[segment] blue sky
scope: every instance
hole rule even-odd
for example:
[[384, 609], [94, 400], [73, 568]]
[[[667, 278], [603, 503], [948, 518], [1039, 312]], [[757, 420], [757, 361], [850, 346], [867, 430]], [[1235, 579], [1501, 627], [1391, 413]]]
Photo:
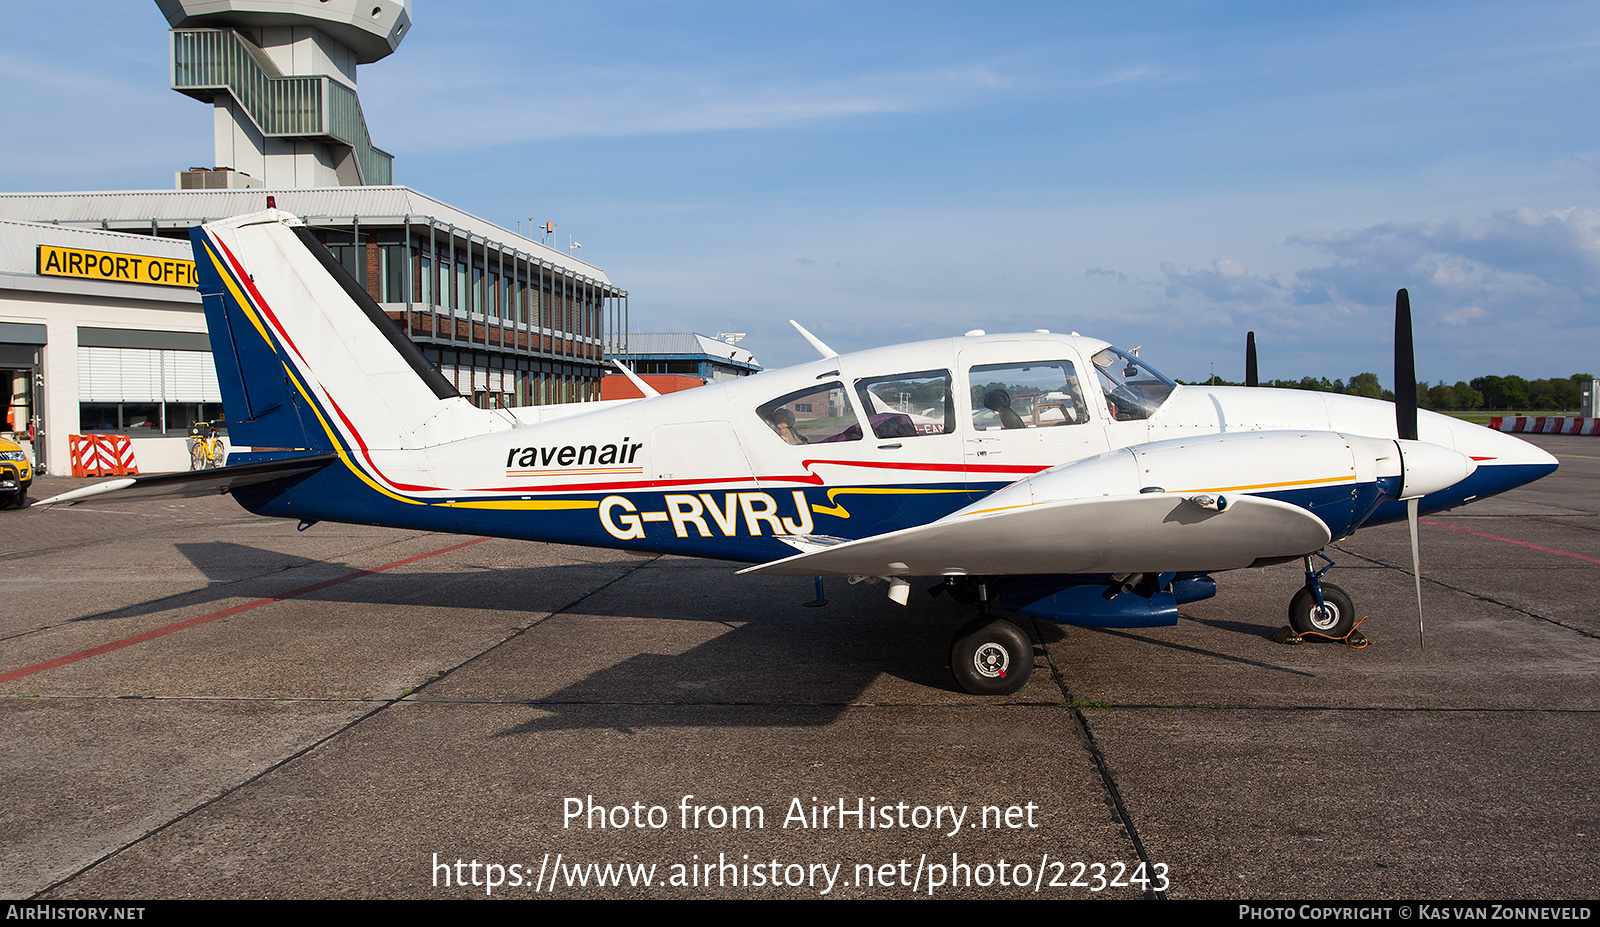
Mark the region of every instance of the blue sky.
[[[414, 29], [394, 56], [360, 71], [361, 94], [374, 141], [396, 155], [396, 180], [509, 227], [551, 220], [629, 293], [636, 330], [748, 331], [747, 346], [770, 367], [813, 356], [784, 320], [796, 318], [840, 351], [983, 328], [1077, 330], [1133, 347], [1174, 377], [1241, 376], [1244, 332], [1258, 331], [1264, 377], [1349, 376], [1369, 369], [1389, 383], [1393, 290], [1408, 286], [1418, 318], [1418, 376], [1451, 381], [1487, 373], [1541, 376], [1599, 371], [1600, 321], [1600, 19], [1593, 5], [1199, 3], [524, 3], [416, 2]], [[0, 40], [0, 72], [11, 91], [1, 101], [0, 190], [167, 188], [174, 170], [211, 160], [210, 113], [167, 87], [165, 22], [152, 2], [17, 5]]]

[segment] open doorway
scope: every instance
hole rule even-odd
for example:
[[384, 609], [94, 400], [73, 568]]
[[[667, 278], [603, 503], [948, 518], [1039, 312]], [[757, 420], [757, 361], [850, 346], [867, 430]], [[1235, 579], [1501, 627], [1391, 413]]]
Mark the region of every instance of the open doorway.
[[26, 365], [19, 363], [23, 358], [13, 356], [0, 361], [0, 395], [5, 399], [5, 416], [0, 421], [0, 435], [21, 445], [29, 454], [38, 469], [45, 467], [41, 410], [38, 401], [42, 385], [36, 349], [31, 351], [34, 362]]

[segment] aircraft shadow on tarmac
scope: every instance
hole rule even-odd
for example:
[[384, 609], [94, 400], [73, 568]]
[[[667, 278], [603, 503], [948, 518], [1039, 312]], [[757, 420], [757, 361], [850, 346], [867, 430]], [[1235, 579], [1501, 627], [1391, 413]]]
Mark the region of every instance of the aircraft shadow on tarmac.
[[[866, 600], [842, 597], [829, 589], [830, 605], [816, 609], [800, 608], [795, 601], [779, 600], [760, 618], [747, 621], [712, 639], [678, 654], [638, 653], [529, 701], [538, 714], [495, 735], [504, 737], [584, 728], [622, 730], [684, 723], [685, 716], [671, 711], [639, 711], [693, 705], [695, 726], [817, 725], [830, 723], [850, 704], [880, 704], [944, 702], [948, 697], [978, 705], [998, 704], [993, 700], [965, 694], [955, 685], [945, 662], [950, 635], [969, 617], [966, 610], [943, 603], [910, 609], [879, 601], [882, 591], [866, 590]], [[1071, 634], [1111, 635], [1126, 641], [1175, 649], [1190, 654], [1308, 677], [1314, 673], [1165, 640], [1142, 632], [1073, 628], [1022, 619], [1037, 642], [1053, 646]], [[1008, 700], [1022, 702], [1061, 701], [1066, 698], [1041, 662], [1028, 686]], [[1268, 639], [1273, 629], [1231, 622], [1228, 631]], [[726, 714], [706, 715], [705, 706], [727, 706]], [[782, 711], [738, 711], [751, 706]], [[924, 687], [943, 694], [920, 692], [911, 687]], [[901, 680], [882, 683], [881, 675]]]
[[[527, 676], [525, 692], [497, 690], [497, 700], [525, 701], [542, 714], [497, 736], [579, 728], [617, 728], [617, 719], [599, 706], [787, 706], [807, 709], [792, 719], [756, 713], [728, 715], [728, 724], [827, 724], [847, 705], [859, 703], [883, 675], [893, 678], [870, 696], [888, 702], [924, 700], [915, 686], [988, 704], [959, 692], [945, 663], [951, 634], [972, 615], [968, 607], [917, 592], [909, 609], [887, 602], [881, 586], [851, 586], [838, 578], [827, 582], [828, 605], [808, 609], [812, 582], [782, 577], [731, 577], [735, 564], [669, 558], [642, 564], [614, 561], [531, 567], [471, 565], [446, 572], [375, 574], [305, 593], [295, 601], [383, 608], [440, 606], [455, 610], [520, 611], [528, 615], [523, 633], [505, 645], [512, 660], [533, 646], [547, 669]], [[80, 617], [78, 621], [116, 620], [267, 597], [356, 572], [359, 568], [220, 540], [175, 546], [210, 581], [208, 586]], [[1069, 633], [1106, 634], [1234, 662], [1241, 658], [1163, 639], [1149, 632], [1077, 629], [1023, 619], [1036, 641], [1054, 645]], [[1204, 625], [1233, 634], [1264, 638], [1274, 630], [1238, 621], [1206, 619]], [[1040, 665], [1022, 700], [1063, 697]], [[314, 563], [320, 569], [269, 588], [258, 580]], [[655, 573], [648, 581], [613, 583], [618, 576], [641, 568]], [[726, 627], [706, 640], [705, 622]], [[614, 650], [632, 653], [600, 667]], [[569, 681], [548, 667], [571, 668]], [[1241, 661], [1266, 668], [1296, 671], [1251, 660]]]

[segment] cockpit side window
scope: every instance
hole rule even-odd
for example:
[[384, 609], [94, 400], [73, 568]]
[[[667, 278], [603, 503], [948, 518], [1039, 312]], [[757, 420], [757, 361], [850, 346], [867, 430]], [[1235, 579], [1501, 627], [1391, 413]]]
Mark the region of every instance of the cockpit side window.
[[1078, 424], [1088, 421], [1089, 414], [1075, 366], [1070, 360], [975, 366], [969, 369], [969, 376], [974, 428], [978, 430], [1039, 428]]
[[787, 443], [793, 445], [832, 443], [861, 440], [861, 428], [848, 402], [848, 392], [842, 383], [836, 381], [806, 388], [783, 396], [757, 407], [757, 414], [770, 429]]
[[1113, 347], [1107, 347], [1093, 357], [1099, 381], [1113, 418], [1118, 421], [1144, 420], [1156, 412], [1177, 384], [1135, 356]]
[[954, 429], [954, 410], [950, 393], [952, 378], [947, 370], [933, 370], [856, 380], [856, 388], [876, 438], [914, 437], [952, 433]]

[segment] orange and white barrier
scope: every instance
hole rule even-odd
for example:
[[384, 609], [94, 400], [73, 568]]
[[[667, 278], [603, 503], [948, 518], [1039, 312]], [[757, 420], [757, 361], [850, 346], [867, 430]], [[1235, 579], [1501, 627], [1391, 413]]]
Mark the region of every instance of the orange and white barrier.
[[130, 437], [121, 435], [68, 435], [72, 475], [76, 477], [135, 475], [139, 474]]
[[105, 438], [111, 445], [111, 452], [115, 459], [115, 468], [112, 475], [137, 475], [139, 471], [135, 459], [131, 440], [128, 436], [112, 435]]
[[1495, 430], [1512, 433], [1530, 433], [1584, 435], [1600, 435], [1600, 418], [1586, 418], [1555, 416], [1498, 416], [1490, 418], [1490, 427]]

